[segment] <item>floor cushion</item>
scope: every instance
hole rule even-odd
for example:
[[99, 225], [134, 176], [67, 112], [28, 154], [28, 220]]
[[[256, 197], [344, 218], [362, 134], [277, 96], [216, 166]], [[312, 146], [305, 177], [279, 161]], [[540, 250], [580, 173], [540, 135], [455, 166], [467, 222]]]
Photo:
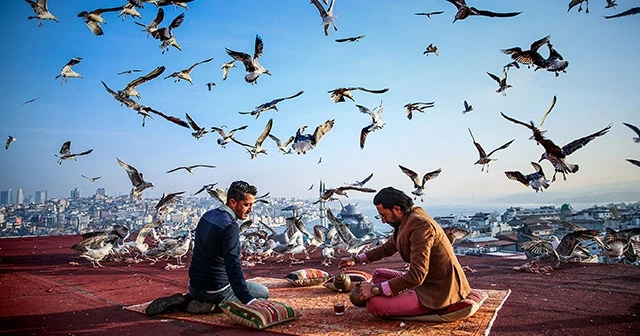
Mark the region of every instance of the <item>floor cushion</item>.
[[311, 268], [303, 269], [291, 272], [284, 277], [295, 286], [308, 286], [319, 285], [324, 283], [331, 277], [327, 272], [317, 269]]
[[237, 302], [224, 302], [219, 305], [225, 315], [233, 322], [253, 329], [262, 329], [284, 322], [293, 320], [299, 318], [300, 314], [296, 312], [293, 308], [281, 302], [269, 300], [256, 300], [251, 305], [247, 305]]

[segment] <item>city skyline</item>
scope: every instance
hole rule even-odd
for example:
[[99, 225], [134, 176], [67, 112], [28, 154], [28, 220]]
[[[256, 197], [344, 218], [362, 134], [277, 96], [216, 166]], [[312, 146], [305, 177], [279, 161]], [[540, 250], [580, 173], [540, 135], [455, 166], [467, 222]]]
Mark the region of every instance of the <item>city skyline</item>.
[[[589, 14], [566, 9], [568, 4], [547, 0], [536, 3], [491, 2], [492, 11], [523, 11], [517, 17], [500, 19], [475, 16], [451, 24], [456, 9], [446, 1], [408, 1], [399, 7], [395, 2], [338, 1], [335, 6], [337, 32], [330, 28], [325, 37], [317, 9], [306, 1], [252, 2], [248, 12], [246, 1], [225, 3], [190, 1], [188, 10], [166, 6], [163, 27], [183, 12], [186, 18], [174, 33], [183, 51], [172, 48], [164, 53], [133, 21], [149, 24], [158, 10], [150, 4], [139, 10], [143, 19], [119, 18], [117, 12], [105, 13], [104, 36], [93, 35], [76, 13], [99, 5], [50, 0], [49, 9], [61, 22], [27, 20], [34, 13], [24, 1], [3, 4], [0, 28], [8, 32], [5, 43], [13, 47], [3, 55], [6, 78], [0, 91], [0, 138], [16, 137], [10, 148], [0, 153], [0, 190], [22, 188], [25, 196], [47, 189], [49, 198], [67, 198], [74, 187], [87, 196], [104, 187], [109, 195], [128, 195], [132, 185], [116, 157], [137, 168], [156, 188], [145, 190], [142, 196], [158, 198], [164, 193], [182, 191], [191, 194], [210, 182], [225, 190], [232, 180], [243, 179], [257, 186], [261, 193], [305, 199], [317, 198], [320, 179], [330, 188], [375, 175], [367, 186], [378, 189], [391, 185], [408, 193], [415, 189], [397, 165], [409, 167], [420, 175], [441, 168], [443, 173], [426, 184], [424, 201], [416, 204], [449, 203], [480, 203], [525, 192], [538, 199], [595, 185], [627, 185], [628, 189], [640, 189], [640, 170], [624, 159], [640, 159], [640, 147], [631, 140], [635, 134], [621, 123], [640, 125], [636, 110], [640, 103], [636, 78], [640, 77], [640, 22], [636, 16], [607, 20], [601, 17], [626, 10], [629, 4], [620, 2], [616, 9], [591, 6]], [[273, 119], [272, 133], [283, 140], [305, 124], [309, 133], [326, 120], [335, 119], [334, 128], [306, 155], [282, 155], [269, 138], [263, 145], [269, 153], [251, 160], [247, 151], [234, 142], [221, 149], [214, 131], [196, 141], [189, 131], [152, 114], [141, 127], [142, 117], [114, 100], [100, 81], [119, 91], [131, 80], [162, 65], [167, 68], [160, 77], [139, 86], [140, 103], [185, 120], [187, 112], [202, 128], [249, 126], [235, 135], [240, 141], [253, 144], [269, 119]], [[500, 112], [520, 120], [538, 123], [555, 95], [558, 101], [543, 125], [547, 136], [561, 146], [612, 124], [610, 132], [572, 154], [567, 161], [581, 165], [578, 173], [561, 176], [542, 194], [506, 178], [504, 171], [534, 172], [530, 162], [538, 160], [544, 149], [528, 139], [532, 132], [501, 118]], [[570, 65], [558, 78], [551, 72], [522, 68], [508, 70], [509, 89], [504, 97], [487, 73], [502, 74], [502, 67], [513, 60], [500, 50], [517, 46], [524, 48], [546, 35]], [[259, 62], [270, 70], [271, 76], [261, 75], [256, 86], [244, 82], [245, 68], [238, 62], [223, 82], [221, 65], [231, 60], [224, 48], [252, 53], [255, 35], [263, 37], [264, 52]], [[385, 127], [368, 135], [364, 149], [359, 146], [360, 131], [372, 118], [359, 112], [356, 103], [372, 109], [383, 102]], [[479, 157], [467, 129], [487, 151], [515, 138], [509, 148], [494, 153], [488, 174], [473, 164]], [[384, 95], [354, 90], [354, 102], [333, 103], [327, 91], [341, 87], [390, 88]], [[302, 96], [278, 103], [279, 111], [263, 111], [259, 117], [238, 114], [277, 98], [290, 96], [302, 90]], [[213, 61], [198, 66], [192, 71], [193, 85], [162, 78], [213, 56]], [[73, 69], [84, 76], [70, 79], [63, 85], [55, 77], [66, 62], [75, 57], [83, 58]], [[70, 141], [73, 154], [93, 148], [93, 153], [59, 163], [55, 156], [65, 141]], [[435, 101], [435, 106], [406, 119], [405, 103]], [[206, 163], [217, 168], [169, 172], [172, 168]], [[366, 35], [355, 43], [337, 43], [334, 39]], [[431, 42], [439, 47], [439, 55], [422, 53]], [[446, 13], [428, 18], [414, 13], [433, 10]], [[103, 7], [121, 6], [124, 0], [101, 1]], [[350, 192], [350, 199], [370, 199], [372, 195]], [[541, 162], [549, 180], [554, 171], [547, 161]], [[473, 111], [463, 114], [464, 100], [473, 106]], [[118, 73], [132, 68], [144, 71], [130, 75]], [[92, 183], [81, 175], [101, 178]], [[215, 82], [210, 92], [205, 84]]]

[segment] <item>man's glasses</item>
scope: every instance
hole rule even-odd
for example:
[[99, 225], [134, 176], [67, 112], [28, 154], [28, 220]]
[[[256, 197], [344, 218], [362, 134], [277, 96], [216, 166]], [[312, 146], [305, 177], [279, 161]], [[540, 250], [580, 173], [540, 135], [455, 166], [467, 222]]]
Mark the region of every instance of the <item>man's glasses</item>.
[[380, 220], [384, 220], [388, 213], [392, 211], [388, 211], [386, 212], [382, 215], [379, 215], [381, 214], [375, 216], [375, 218]]

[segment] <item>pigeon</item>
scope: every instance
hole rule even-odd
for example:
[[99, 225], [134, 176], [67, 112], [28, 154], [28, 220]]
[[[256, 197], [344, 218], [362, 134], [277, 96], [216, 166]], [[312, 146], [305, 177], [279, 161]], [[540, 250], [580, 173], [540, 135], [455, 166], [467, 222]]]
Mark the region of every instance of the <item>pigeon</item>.
[[533, 188], [536, 192], [543, 191], [549, 187], [549, 182], [545, 176], [542, 168], [539, 164], [535, 162], [530, 162], [536, 171], [532, 173], [525, 175], [518, 171], [506, 171], [505, 174], [509, 179], [513, 180], [518, 181], [524, 185]]
[[[166, 68], [165, 66], [159, 66], [147, 74], [139, 77], [135, 79], [126, 85], [124, 89], [117, 93], [126, 97], [129, 96], [133, 96], [139, 99], [141, 98], [140, 94], [136, 89], [137, 86], [156, 78], [164, 72]], [[128, 70], [131, 71], [136, 71], [134, 70]]]
[[472, 7], [467, 6], [465, 0], [446, 0], [457, 7], [457, 12], [453, 21], [454, 24], [458, 20], [463, 20], [467, 18], [472, 15], [477, 15], [482, 16], [503, 18], [517, 16], [523, 12], [513, 12], [501, 13], [493, 12], [486, 10], [482, 10]]
[[15, 140], [16, 142], [16, 138], [10, 135], [7, 139], [5, 145], [5, 149], [8, 150], [11, 145]]
[[254, 52], [253, 56], [243, 52], [239, 52], [226, 48], [225, 49], [228, 55], [232, 57], [235, 61], [239, 61], [243, 63], [245, 67], [246, 72], [248, 73], [245, 77], [245, 82], [252, 84], [257, 84], [257, 80], [261, 74], [266, 74], [271, 76], [270, 71], [258, 63], [258, 59], [262, 56], [263, 52], [264, 44], [262, 38], [257, 34], [255, 40]]
[[381, 129], [385, 126], [385, 122], [382, 119], [383, 108], [383, 104], [381, 100], [380, 106], [371, 110], [364, 106], [360, 105], [356, 105], [359, 109], [361, 113], [365, 113], [370, 115], [372, 119], [371, 123], [363, 128], [362, 128], [360, 136], [360, 148], [363, 150], [367, 136], [370, 133]]
[[429, 53], [433, 53], [437, 56], [439, 56], [439, 54], [438, 47], [433, 45], [432, 43], [428, 45], [423, 53], [426, 56], [428, 56]]
[[196, 168], [215, 168], [217, 167], [213, 165], [197, 164], [198, 165], [183, 166], [172, 169], [167, 171], [166, 173], [169, 173], [177, 171], [183, 169], [187, 171], [192, 174], [193, 174], [193, 169]]
[[421, 201], [425, 201], [423, 199], [425, 185], [427, 181], [435, 178], [441, 173], [441, 168], [427, 173], [423, 177], [421, 182], [418, 175], [418, 174], [412, 170], [403, 166], [399, 165], [402, 172], [410, 178], [414, 185], [415, 190], [411, 192], [414, 196], [414, 201], [419, 196], [421, 196]]
[[469, 132], [472, 138], [472, 140], [479, 154], [479, 158], [474, 164], [478, 164], [482, 167], [481, 171], [485, 171], [484, 170], [486, 166], [487, 174], [489, 171], [489, 163], [493, 160], [498, 160], [490, 158], [493, 153], [499, 150], [506, 149], [515, 139], [511, 140], [487, 154], [479, 143], [475, 139], [469, 127]]
[[334, 200], [333, 195], [339, 195], [347, 197], [346, 191], [353, 190], [363, 192], [372, 193], [377, 191], [376, 189], [359, 186], [347, 185], [348, 186], [343, 186], [335, 188], [325, 189], [320, 197], [312, 204], [316, 204], [322, 201]]
[[87, 26], [94, 34], [99, 36], [104, 34], [102, 29], [99, 23], [107, 23], [101, 16], [103, 13], [123, 10], [123, 6], [118, 7], [108, 8], [100, 8], [93, 10], [89, 12], [85, 11], [80, 12], [76, 17], [82, 17]]
[[303, 126], [298, 129], [294, 138], [293, 142], [292, 147], [296, 152], [298, 154], [304, 154], [315, 147], [322, 137], [330, 131], [334, 125], [334, 119], [326, 120], [322, 125], [317, 126], [313, 134], [304, 134], [305, 129], [306, 131], [307, 126]]
[[101, 176], [93, 177], [89, 177], [84, 175], [80, 175], [84, 178], [91, 182], [95, 182], [97, 180], [101, 178]]
[[404, 105], [405, 108], [407, 113], [407, 117], [410, 121], [411, 120], [413, 115], [413, 111], [422, 112], [423, 114], [425, 109], [434, 107], [435, 102], [416, 102], [414, 103], [408, 103]]
[[467, 113], [472, 111], [473, 109], [472, 105], [468, 104], [468, 103], [465, 99], [464, 104], [464, 109], [462, 113], [463, 113], [463, 115]]
[[77, 160], [78, 155], [79, 156], [87, 155], [91, 153], [92, 153], [93, 149], [90, 149], [80, 153], [71, 153], [70, 149], [71, 143], [71, 141], [66, 141], [61, 147], [59, 154], [61, 155], [56, 155], [54, 156], [58, 157], [57, 163], [62, 165], [62, 161], [67, 160]]
[[[182, 51], [181, 46], [177, 42], [173, 34], [173, 30], [179, 27], [183, 23], [184, 19], [184, 13], [181, 13], [173, 20], [168, 27], [158, 28], [154, 28], [150, 33], [154, 38], [161, 41], [161, 45], [159, 46], [162, 50], [162, 54], [169, 50], [169, 47], [172, 46], [181, 51]], [[165, 17], [162, 13], [161, 18]], [[160, 7], [158, 14], [160, 16]], [[155, 23], [155, 19], [153, 23], [151, 24]], [[155, 18], [158, 19], [158, 16]]]
[[32, 8], [36, 15], [34, 16], [29, 16], [28, 19], [38, 19], [38, 26], [42, 28], [42, 20], [52, 20], [59, 23], [58, 18], [49, 12], [47, 4], [48, 0], [25, 0]]
[[226, 133], [222, 127], [226, 127], [225, 126], [219, 127], [212, 127], [212, 131], [216, 131], [222, 137], [218, 139], [217, 138], [217, 143], [223, 148], [225, 148], [228, 143], [235, 140], [233, 137], [236, 131], [243, 130], [247, 128], [248, 127], [247, 125], [243, 125], [243, 126], [233, 129], [228, 133]]
[[529, 50], [523, 50], [519, 47], [515, 47], [501, 50], [504, 54], [511, 55], [511, 57], [515, 62], [525, 65], [528, 67], [535, 65], [539, 67], [544, 67], [545, 63], [544, 57], [538, 53], [539, 48], [548, 43], [550, 38], [550, 34], [544, 37], [531, 43]]
[[262, 147], [263, 142], [267, 137], [271, 130], [273, 122], [273, 119], [269, 119], [265, 127], [253, 146], [248, 144], [243, 143], [233, 138], [231, 140], [245, 147], [250, 155], [251, 159], [255, 158], [259, 154], [267, 154], [267, 150]]
[[628, 123], [624, 122], [623, 123], [624, 125], [628, 127], [633, 131], [636, 133], [637, 137], [633, 137], [632, 139], [634, 143], [640, 143], [640, 130], [638, 127]]
[[345, 101], [345, 97], [351, 99], [349, 100], [355, 101], [352, 95], [351, 91], [360, 90], [371, 93], [378, 94], [382, 94], [390, 90], [387, 88], [379, 90], [371, 90], [361, 87], [350, 87], [348, 88], [339, 88], [332, 90], [328, 91], [328, 93], [331, 93], [331, 99], [336, 103]]
[[578, 12], [581, 12], [582, 10], [582, 3], [584, 2], [586, 3], [586, 7], [585, 14], [587, 14], [589, 13], [588, 4], [588, 0], [571, 0], [568, 6], [568, 8], [567, 12], [568, 12], [574, 7], [577, 5], [579, 5]]
[[153, 183], [145, 181], [143, 177], [143, 174], [138, 172], [138, 170], [134, 167], [117, 158], [119, 164], [126, 172], [132, 184], [131, 196], [135, 199], [140, 199], [142, 193], [145, 189], [154, 187]]
[[292, 154], [292, 148], [289, 148], [289, 145], [293, 143], [295, 137], [294, 136], [290, 136], [289, 138], [286, 142], [282, 142], [279, 138], [271, 134], [268, 134], [269, 138], [271, 138], [276, 144], [281, 153], [286, 154]]
[[444, 14], [444, 11], [436, 11], [434, 12], [424, 12], [414, 13], [415, 15], [422, 16], [426, 16], [430, 19], [432, 15]]
[[609, 19], [622, 17], [631, 15], [635, 15], [640, 13], [640, 7], [634, 7], [630, 9], [617, 14], [608, 16], [604, 16], [605, 19]]
[[256, 107], [253, 111], [249, 112], [238, 112], [241, 114], [246, 114], [255, 115], [256, 119], [259, 117], [262, 112], [265, 112], [272, 109], [278, 111], [279, 111], [277, 105], [279, 103], [285, 100], [292, 99], [298, 97], [304, 93], [304, 91], [300, 91], [295, 94], [294, 95], [282, 98], [275, 99], [269, 102], [260, 105]]
[[311, 0], [311, 3], [316, 6], [322, 19], [322, 23], [321, 24], [324, 28], [324, 35], [328, 37], [328, 29], [332, 24], [335, 32], [338, 30], [333, 21], [339, 16], [333, 14], [333, 9], [335, 4], [335, 0], [331, 0], [329, 4], [327, 10], [322, 6], [318, 0]]
[[171, 77], [175, 78], [174, 82], [178, 82], [182, 80], [188, 81], [192, 86], [193, 84], [192, 79], [190, 74], [193, 69], [197, 66], [204, 63], [210, 62], [214, 58], [211, 58], [198, 62], [195, 63], [188, 68], [175, 72], [170, 75], [165, 77], [164, 79], [171, 78]]
[[360, 36], [349, 37], [347, 38], [335, 39], [335, 41], [340, 43], [345, 42], [356, 42], [365, 37], [365, 35], [358, 35]]
[[62, 84], [66, 83], [68, 80], [68, 78], [83, 78], [80, 74], [72, 70], [72, 67], [78, 64], [82, 59], [82, 57], [74, 57], [76, 58], [71, 58], [71, 60], [65, 64], [61, 70], [61, 73], [55, 77], [55, 79], [62, 78]]
[[192, 132], [192, 136], [197, 139], [199, 140], [202, 136], [209, 132], [206, 128], [201, 127], [192, 119], [188, 113], [186, 113], [186, 117], [189, 124], [191, 128], [194, 132]]
[[373, 173], [371, 173], [371, 174], [361, 181], [356, 181], [353, 183], [347, 183], [345, 182], [346, 185], [351, 186], [355, 186], [362, 187], [373, 177]]
[[505, 92], [507, 89], [512, 87], [511, 85], [507, 84], [507, 70], [503, 68], [503, 76], [504, 77], [500, 78], [495, 75], [491, 73], [487, 72], [488, 75], [499, 84], [499, 88], [495, 91], [498, 93], [502, 93], [505, 97], [506, 96], [506, 92]]
[[222, 72], [223, 70], [223, 74], [222, 78], [224, 82], [225, 81], [228, 75], [228, 72], [230, 68], [235, 68], [235, 59], [232, 60], [232, 61], [225, 63], [221, 66]]

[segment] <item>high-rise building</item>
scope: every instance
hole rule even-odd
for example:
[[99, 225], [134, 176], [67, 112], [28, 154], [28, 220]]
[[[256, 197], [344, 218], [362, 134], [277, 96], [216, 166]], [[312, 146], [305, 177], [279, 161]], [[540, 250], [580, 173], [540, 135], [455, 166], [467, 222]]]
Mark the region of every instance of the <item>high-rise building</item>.
[[81, 192], [76, 186], [70, 193], [70, 198], [73, 199], [77, 199], [81, 198]]
[[106, 196], [106, 192], [105, 188], [97, 188], [95, 195]]
[[18, 188], [16, 195], [16, 204], [22, 204], [24, 199], [23, 191], [22, 188]]
[[7, 204], [5, 205], [11, 204], [12, 198], [12, 191], [13, 190], [9, 189], [8, 190], [0, 192], [0, 204]]
[[46, 190], [42, 191], [35, 191], [35, 203], [38, 204], [44, 203], [47, 201], [48, 197], [48, 191]]

